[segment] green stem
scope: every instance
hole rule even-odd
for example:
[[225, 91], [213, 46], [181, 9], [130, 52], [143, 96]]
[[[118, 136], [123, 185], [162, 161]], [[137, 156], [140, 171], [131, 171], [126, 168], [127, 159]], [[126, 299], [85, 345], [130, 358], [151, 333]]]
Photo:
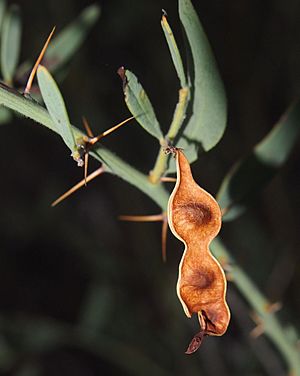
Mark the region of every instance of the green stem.
[[286, 330], [282, 326], [275, 314], [275, 313], [267, 309], [272, 305], [263, 294], [259, 290], [251, 280], [245, 273], [236, 263], [220, 239], [219, 237], [212, 243], [211, 247], [214, 254], [219, 260], [223, 260], [230, 265], [230, 275], [232, 276], [233, 282], [261, 320], [265, 334], [273, 343], [286, 361], [290, 374], [296, 376], [300, 376], [300, 353], [296, 346], [296, 344], [291, 341]]
[[7, 87], [0, 85], [0, 104], [33, 120], [40, 124], [45, 126], [58, 134], [58, 132], [53, 122], [46, 109], [36, 103], [32, 100], [27, 99], [13, 90]]
[[184, 87], [179, 90], [179, 99], [177, 104], [175, 110], [172, 122], [166, 136], [166, 145], [162, 145], [159, 151], [154, 167], [151, 171], [149, 175], [149, 179], [151, 183], [156, 184], [158, 183], [165, 172], [167, 168], [167, 162], [168, 156], [165, 154], [164, 149], [167, 146], [168, 142], [173, 142], [177, 135], [182, 125], [185, 118], [187, 105], [188, 105], [189, 95], [189, 87]]
[[177, 135], [181, 127], [186, 115], [186, 109], [188, 104], [189, 96], [189, 89], [188, 87], [184, 87], [179, 90], [179, 100], [176, 106], [174, 116], [168, 132], [166, 136], [168, 140], [173, 141]]
[[160, 181], [159, 180], [166, 170], [167, 164], [167, 156], [164, 150], [167, 145], [163, 146], [161, 146], [157, 156], [155, 164], [153, 170], [150, 171], [149, 176], [149, 180], [152, 184], [156, 184]]

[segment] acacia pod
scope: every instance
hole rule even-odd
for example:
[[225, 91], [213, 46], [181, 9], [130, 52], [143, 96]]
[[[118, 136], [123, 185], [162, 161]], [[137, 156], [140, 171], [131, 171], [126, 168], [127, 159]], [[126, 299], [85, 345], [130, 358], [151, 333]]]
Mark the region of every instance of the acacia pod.
[[219, 206], [214, 198], [194, 181], [188, 160], [180, 149], [172, 148], [171, 152], [176, 155], [177, 177], [176, 184], [168, 202], [168, 223], [173, 234], [184, 243], [185, 249], [179, 267], [179, 273], [177, 285], [177, 294], [185, 313], [190, 318], [194, 312], [198, 315], [201, 330], [195, 336], [191, 342], [186, 353], [193, 353], [199, 348], [205, 335], [221, 336], [226, 332], [230, 318], [230, 312], [225, 299], [227, 282], [224, 272], [217, 260], [210, 254], [209, 244], [217, 235], [221, 227], [221, 212]]

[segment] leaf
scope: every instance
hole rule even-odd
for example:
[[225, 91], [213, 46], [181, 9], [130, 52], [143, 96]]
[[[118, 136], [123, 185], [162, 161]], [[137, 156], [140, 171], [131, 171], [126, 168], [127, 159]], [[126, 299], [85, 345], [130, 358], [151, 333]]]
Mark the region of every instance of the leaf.
[[229, 221], [237, 218], [272, 178], [287, 159], [300, 133], [300, 100], [290, 107], [286, 113], [280, 118], [278, 122], [262, 141], [258, 143], [250, 154], [236, 163], [227, 174], [222, 183], [217, 198], [219, 203], [225, 213], [223, 219]]
[[4, 17], [6, 9], [6, 1], [4, 0], [0, 0], [0, 29], [1, 31], [3, 21], [4, 19]]
[[6, 108], [1, 106], [0, 109], [0, 125], [9, 123], [11, 121], [12, 117], [11, 111], [10, 111]]
[[185, 153], [190, 163], [196, 160], [198, 152], [202, 150], [207, 151], [214, 147], [218, 143], [222, 136], [226, 126], [227, 112], [226, 97], [224, 89], [213, 55], [212, 51], [202, 26], [190, 0], [179, 0], [179, 11], [180, 19], [184, 27], [191, 50], [193, 62], [193, 71], [194, 77], [190, 75], [193, 80], [192, 85], [194, 90], [192, 115], [189, 121], [177, 146], [185, 149]]
[[18, 63], [20, 51], [21, 35], [21, 21], [19, 7], [13, 4], [9, 9], [8, 13], [4, 16], [3, 26], [1, 36], [1, 68], [2, 72], [5, 82], [10, 83], [13, 81], [13, 77]]
[[76, 146], [75, 139], [72, 127], [70, 123], [68, 115], [63, 98], [59, 89], [56, 83], [51, 75], [44, 66], [39, 66], [37, 73], [38, 82], [44, 102], [51, 117], [52, 118], [58, 133], [60, 134], [66, 144], [72, 151], [76, 150]]
[[174, 35], [165, 15], [162, 16], [161, 25], [164, 32], [167, 43], [170, 51], [174, 66], [176, 70], [182, 88], [186, 86], [187, 82], [183, 65], [181, 56], [175, 39]]
[[147, 95], [142, 86], [138, 81], [136, 76], [131, 72], [122, 67], [117, 71], [123, 81], [123, 89], [125, 97], [125, 101], [129, 110], [136, 119], [139, 124], [149, 133], [160, 141], [163, 140], [163, 135], [161, 131], [160, 126], [155, 114], [151, 103]]
[[99, 17], [100, 13], [100, 8], [97, 4], [93, 4], [83, 10], [79, 17], [59, 33], [52, 41], [45, 54], [44, 64], [49, 70], [53, 71], [62, 67], [65, 63], [69, 61], [76, 52], [79, 49], [91, 28], [95, 23]]

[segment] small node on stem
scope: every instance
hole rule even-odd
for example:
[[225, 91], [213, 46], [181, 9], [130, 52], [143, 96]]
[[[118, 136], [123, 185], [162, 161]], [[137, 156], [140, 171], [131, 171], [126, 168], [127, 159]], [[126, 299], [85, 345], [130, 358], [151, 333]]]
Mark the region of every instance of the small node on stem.
[[182, 148], [178, 148], [174, 146], [170, 145], [168, 145], [168, 146], [164, 148], [164, 151], [166, 155], [171, 154], [172, 154], [174, 158], [175, 158], [178, 151], [183, 150]]
[[123, 125], [136, 117], [132, 116], [103, 132], [97, 136], [94, 136], [86, 118], [84, 116], [82, 119], [84, 127], [87, 133], [87, 136], [83, 136], [77, 139], [77, 149], [72, 154], [73, 158], [77, 163], [80, 167], [84, 166], [84, 175], [85, 185], [87, 184], [88, 180], [87, 181], [88, 168], [89, 152], [93, 145], [94, 145], [101, 139], [105, 137], [111, 133], [115, 131]]

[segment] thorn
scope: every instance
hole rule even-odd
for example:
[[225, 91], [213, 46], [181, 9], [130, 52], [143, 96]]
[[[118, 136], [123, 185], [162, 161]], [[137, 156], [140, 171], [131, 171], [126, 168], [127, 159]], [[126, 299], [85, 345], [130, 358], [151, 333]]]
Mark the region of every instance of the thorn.
[[251, 330], [250, 335], [251, 337], [256, 339], [264, 333], [265, 329], [264, 323], [262, 319], [256, 312], [253, 312], [249, 315], [256, 324], [256, 326]]
[[52, 36], [54, 32], [56, 27], [54, 26], [45, 43], [39, 55], [31, 72], [26, 85], [24, 92], [24, 94], [29, 94], [29, 93], [31, 89], [34, 78], [38, 67], [40, 63], [43, 58], [50, 41]]
[[89, 153], [87, 153], [89, 152], [85, 153], [84, 158], [84, 175], [85, 187], [87, 184], [87, 179], [88, 167]]
[[99, 141], [102, 138], [113, 132], [126, 123], [135, 118], [135, 116], [132, 116], [128, 118], [114, 126], [105, 131], [99, 135], [89, 140], [89, 144], [92, 145], [93, 145]]
[[164, 219], [163, 217], [162, 228], [162, 258], [163, 262], [166, 262], [167, 260], [167, 248], [166, 246], [167, 238], [168, 222], [166, 213], [163, 213]]
[[268, 303], [265, 308], [267, 313], [272, 314], [277, 312], [282, 309], [282, 303], [280, 302], [276, 302], [274, 303]]
[[159, 214], [155, 215], [148, 215], [142, 216], [136, 215], [138, 216], [130, 215], [122, 215], [118, 216], [118, 219], [122, 221], [139, 222], [153, 222], [164, 221], [164, 214]]
[[93, 138], [94, 136], [88, 123], [87, 119], [83, 116], [82, 119], [83, 124], [88, 136], [88, 137]]
[[51, 204], [52, 207], [56, 206], [57, 204], [61, 202], [87, 183], [94, 179], [96, 177], [102, 174], [105, 170], [103, 166], [100, 167], [100, 168], [96, 170], [78, 183], [62, 195]]
[[160, 180], [162, 182], [176, 182], [177, 180], [176, 178], [172, 177], [161, 177]]
[[252, 331], [251, 329], [250, 336], [255, 339], [262, 335], [263, 333], [264, 335], [265, 330], [264, 325], [265, 324], [262, 323], [258, 324]]

